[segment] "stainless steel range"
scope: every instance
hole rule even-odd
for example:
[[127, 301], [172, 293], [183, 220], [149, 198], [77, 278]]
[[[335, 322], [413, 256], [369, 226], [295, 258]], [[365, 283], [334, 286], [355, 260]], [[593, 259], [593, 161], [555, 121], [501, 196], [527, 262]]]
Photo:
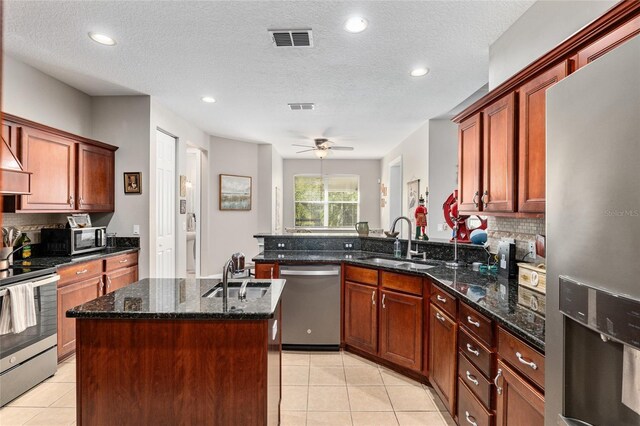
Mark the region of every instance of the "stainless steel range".
[[0, 406], [3, 406], [34, 386], [55, 374], [57, 367], [57, 281], [61, 278], [50, 269], [36, 270], [16, 268], [8, 271], [2, 271], [3, 275], [0, 280], [0, 312], [9, 288], [16, 285], [31, 282], [34, 288], [34, 293], [36, 316], [37, 323], [21, 332], [0, 335]]

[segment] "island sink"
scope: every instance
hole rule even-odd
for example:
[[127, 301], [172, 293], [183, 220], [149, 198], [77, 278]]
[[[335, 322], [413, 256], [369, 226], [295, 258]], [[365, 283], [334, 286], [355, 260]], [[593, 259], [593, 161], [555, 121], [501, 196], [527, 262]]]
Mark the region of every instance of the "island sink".
[[[271, 284], [270, 282], [244, 280], [242, 281], [230, 281], [228, 284], [227, 296], [231, 299], [241, 299], [240, 295], [243, 286], [245, 286], [245, 293], [244, 300], [254, 300], [262, 298], [266, 295]], [[223, 298], [223, 289], [221, 284], [220, 284], [203, 294], [202, 298]]]

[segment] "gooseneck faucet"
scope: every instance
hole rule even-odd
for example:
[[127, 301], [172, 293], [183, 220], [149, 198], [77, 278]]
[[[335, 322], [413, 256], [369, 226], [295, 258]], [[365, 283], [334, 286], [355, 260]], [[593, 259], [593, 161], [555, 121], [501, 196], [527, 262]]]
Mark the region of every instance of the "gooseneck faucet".
[[223, 268], [222, 279], [223, 298], [226, 302], [228, 294], [228, 275], [229, 273], [233, 274], [237, 272], [234, 263], [233, 259], [229, 259], [225, 264]]
[[391, 233], [395, 232], [396, 225], [399, 220], [406, 220], [408, 224], [409, 227], [408, 232], [408, 244], [406, 256], [407, 259], [411, 260], [413, 254], [419, 254], [418, 251], [415, 251], [411, 249], [411, 242], [412, 244], [411, 233], [412, 235], [411, 228], [412, 224], [410, 219], [408, 217], [404, 216], [399, 216], [394, 220], [391, 229]]

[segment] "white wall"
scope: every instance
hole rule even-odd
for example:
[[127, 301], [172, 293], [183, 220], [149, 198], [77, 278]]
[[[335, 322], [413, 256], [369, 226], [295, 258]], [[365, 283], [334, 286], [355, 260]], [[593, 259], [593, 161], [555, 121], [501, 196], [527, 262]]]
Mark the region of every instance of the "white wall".
[[3, 55], [3, 62], [2, 111], [43, 124], [72, 133], [91, 138], [91, 97], [84, 93], [63, 83], [44, 73], [8, 55]]
[[449, 120], [429, 120], [429, 162], [428, 171], [429, 190], [428, 217], [428, 234], [431, 239], [438, 238], [451, 238], [451, 230], [443, 231], [438, 231], [438, 224], [445, 224], [442, 206], [453, 190], [457, 188], [458, 156], [457, 125]]
[[[330, 159], [323, 161], [323, 174], [351, 174], [360, 176], [360, 213], [359, 220], [369, 222], [369, 228], [380, 228], [379, 212], [380, 196], [378, 181], [380, 177], [380, 160], [350, 160]], [[283, 166], [283, 193], [284, 227], [294, 227], [294, 211], [293, 184], [294, 176], [298, 174], [320, 174], [320, 160], [314, 159], [285, 159]]]
[[490, 90], [497, 86], [598, 17], [618, 2], [617, 0], [580, 1], [574, 0], [540, 0], [535, 3], [497, 40], [490, 47], [489, 86]]
[[258, 145], [258, 177], [257, 188], [258, 210], [260, 213], [258, 219], [258, 232], [263, 233], [272, 233], [276, 232], [276, 214], [279, 214], [280, 218], [279, 222], [282, 226], [283, 215], [282, 208], [276, 213], [276, 186], [278, 188], [280, 200], [282, 200], [283, 172], [283, 159], [273, 145], [266, 144]]
[[[429, 122], [426, 122], [387, 154], [383, 158], [380, 163], [380, 173], [382, 182], [388, 187], [389, 185], [389, 164], [399, 157], [402, 157], [403, 195], [403, 215], [408, 215], [408, 201], [406, 198], [406, 183], [420, 178], [420, 191], [423, 196], [429, 185], [428, 166], [429, 168]], [[389, 207], [388, 203], [384, 208], [378, 207], [377, 212], [380, 212], [380, 224], [383, 229], [388, 230], [391, 222], [395, 218], [390, 218]], [[403, 226], [403, 237], [406, 237], [406, 226]]]
[[[272, 195], [271, 216], [272, 221], [271, 226], [271, 232], [284, 232], [284, 213], [283, 208], [284, 199], [283, 195], [284, 187], [284, 160], [274, 147], [272, 153], [271, 180], [273, 187], [271, 190]], [[279, 203], [279, 208], [276, 208], [276, 203]], [[275, 199], [277, 195], [278, 200]], [[276, 187], [278, 190], [276, 193]], [[279, 224], [279, 230], [277, 227]]]

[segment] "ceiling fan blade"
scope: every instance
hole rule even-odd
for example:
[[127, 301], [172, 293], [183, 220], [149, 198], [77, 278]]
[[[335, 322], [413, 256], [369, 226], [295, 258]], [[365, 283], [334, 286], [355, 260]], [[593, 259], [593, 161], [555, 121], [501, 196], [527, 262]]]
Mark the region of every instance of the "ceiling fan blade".
[[314, 146], [306, 145], [296, 144], [292, 144], [292, 146], [300, 147], [311, 148], [315, 148]]
[[335, 150], [350, 151], [354, 150], [354, 147], [344, 146], [333, 146], [328, 148], [329, 149]]
[[311, 151], [315, 151], [317, 149], [313, 148], [311, 149], [309, 149], [296, 152], [297, 154]]

